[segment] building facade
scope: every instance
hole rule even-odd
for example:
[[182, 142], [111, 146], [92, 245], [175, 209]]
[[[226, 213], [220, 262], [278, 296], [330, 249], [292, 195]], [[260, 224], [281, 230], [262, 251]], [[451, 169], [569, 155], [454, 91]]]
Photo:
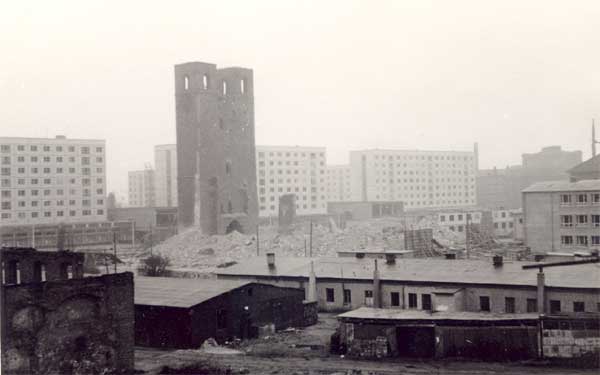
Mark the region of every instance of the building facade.
[[62, 135], [55, 138], [26, 138], [0, 137], [1, 176], [0, 219], [3, 225], [30, 225], [63, 222], [68, 223], [102, 221], [106, 219], [106, 183], [105, 156], [106, 148], [104, 140], [80, 139], [68, 139]]
[[155, 204], [159, 207], [177, 207], [177, 150], [175, 144], [169, 144], [167, 145], [158, 145], [154, 147], [155, 167]]
[[523, 207], [524, 237], [525, 243], [535, 253], [542, 253], [560, 251], [566, 252], [600, 250], [600, 180], [582, 180], [577, 182], [557, 181], [540, 182], [529, 187], [523, 191]]
[[407, 209], [438, 207], [471, 206], [476, 204], [475, 195], [476, 188], [477, 152], [398, 150], [365, 150], [350, 152], [351, 181], [352, 201], [403, 201]]
[[145, 170], [133, 171], [128, 172], [128, 192], [129, 196], [128, 199], [130, 207], [155, 207], [155, 171], [152, 169], [143, 169]]
[[274, 146], [256, 146], [256, 151], [259, 209], [261, 217], [277, 216], [279, 211], [279, 197], [286, 194], [295, 194], [296, 215], [306, 215], [323, 214], [327, 212], [326, 169], [326, 156], [324, 147]]
[[326, 180], [327, 202], [347, 202], [352, 200], [351, 179], [351, 169], [349, 165], [328, 165], [326, 171]]
[[253, 76], [252, 70], [243, 68], [229, 68], [219, 69], [213, 64], [197, 62], [175, 65], [175, 92], [177, 147], [177, 182], [179, 215], [178, 219], [181, 226], [198, 225], [205, 234], [227, 233], [233, 230], [245, 232], [254, 231], [258, 217], [255, 151]]

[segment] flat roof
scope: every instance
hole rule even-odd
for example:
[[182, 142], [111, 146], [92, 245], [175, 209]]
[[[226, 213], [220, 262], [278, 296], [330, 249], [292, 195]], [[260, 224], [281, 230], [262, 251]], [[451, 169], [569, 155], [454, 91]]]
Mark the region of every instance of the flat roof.
[[230, 291], [251, 283], [250, 281], [230, 280], [198, 279], [182, 278], [160, 277], [136, 277], [134, 280], [135, 289], [134, 300], [135, 305], [167, 306], [172, 307], [188, 308]]
[[[398, 258], [393, 265], [380, 260], [378, 266], [381, 280], [420, 283], [469, 284], [537, 287], [537, 269], [522, 270], [524, 264], [535, 264], [535, 262], [504, 261], [502, 266], [495, 268], [491, 260], [452, 260], [437, 258]], [[294, 277], [308, 278], [312, 260], [317, 278], [342, 278], [346, 279], [373, 280], [374, 259], [347, 257], [322, 257], [318, 258], [298, 257], [284, 257], [275, 255], [275, 267], [269, 268], [265, 257], [252, 257], [241, 263], [216, 271], [217, 275], [232, 275], [256, 277]], [[544, 270], [547, 287], [581, 288], [600, 289], [600, 263], [548, 268]]]
[[337, 253], [342, 253], [357, 254], [361, 253], [368, 254], [385, 254], [400, 255], [405, 254], [414, 253], [414, 250], [395, 250], [375, 249], [360, 249], [356, 250], [338, 250]]
[[555, 181], [547, 181], [535, 183], [521, 191], [524, 193], [541, 192], [566, 192], [570, 191], [574, 192], [579, 191], [596, 191], [600, 190], [600, 180], [596, 179], [597, 180], [582, 180], [575, 182], [570, 182], [565, 180]]
[[435, 320], [458, 321], [496, 321], [519, 320], [535, 320], [539, 319], [539, 315], [535, 313], [512, 314], [500, 313], [474, 312], [435, 312], [423, 310], [415, 310], [385, 309], [379, 308], [361, 307], [361, 308], [338, 315], [338, 319], [358, 319], [381, 320], [423, 320], [428, 321]]

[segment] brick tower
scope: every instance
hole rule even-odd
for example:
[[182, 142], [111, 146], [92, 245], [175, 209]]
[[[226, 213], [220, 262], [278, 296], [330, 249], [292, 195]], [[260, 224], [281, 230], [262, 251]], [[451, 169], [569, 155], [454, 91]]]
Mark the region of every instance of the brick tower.
[[214, 63], [190, 62], [175, 66], [176, 127], [177, 139], [179, 225], [184, 227], [194, 225], [199, 226], [204, 234], [224, 234], [235, 230], [246, 233], [253, 233], [258, 218], [256, 182], [253, 81], [253, 70], [237, 67], [218, 69]]

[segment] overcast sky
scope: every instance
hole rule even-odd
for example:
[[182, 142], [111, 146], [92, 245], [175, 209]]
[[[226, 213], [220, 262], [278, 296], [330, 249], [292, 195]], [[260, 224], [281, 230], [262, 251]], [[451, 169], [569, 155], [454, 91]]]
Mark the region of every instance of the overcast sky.
[[387, 148], [470, 150], [479, 141], [481, 168], [519, 164], [521, 152], [536, 152], [543, 146], [559, 144], [568, 150], [582, 150], [585, 159], [590, 156], [590, 127], [593, 116], [600, 122], [600, 1], [423, 1], [197, 1], [5, 1], [0, 10], [0, 136], [51, 137], [61, 133], [73, 138], [99, 138], [107, 140], [108, 189], [126, 193], [127, 171], [142, 168], [153, 159], [153, 145], [175, 142], [173, 64], [191, 61], [206, 61], [222, 66], [240, 66], [254, 69], [257, 144], [326, 146], [329, 164], [346, 163], [350, 149]]

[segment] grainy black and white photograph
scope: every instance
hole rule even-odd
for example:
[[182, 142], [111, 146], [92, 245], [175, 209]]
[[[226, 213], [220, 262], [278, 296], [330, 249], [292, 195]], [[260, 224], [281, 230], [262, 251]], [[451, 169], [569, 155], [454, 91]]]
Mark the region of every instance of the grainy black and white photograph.
[[600, 375], [600, 0], [221, 0], [142, 1], [138, 0], [18, 0], [0, 4], [0, 142], [1, 374], [12, 375], [393, 375]]

